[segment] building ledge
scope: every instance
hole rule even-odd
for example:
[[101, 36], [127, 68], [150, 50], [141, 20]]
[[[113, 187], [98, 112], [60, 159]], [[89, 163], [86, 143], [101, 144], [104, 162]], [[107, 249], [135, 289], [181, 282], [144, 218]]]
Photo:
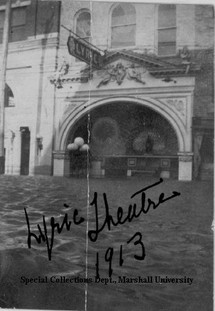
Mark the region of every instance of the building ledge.
[[[30, 37], [27, 39], [22, 41], [12, 42], [9, 43], [9, 54], [11, 53], [18, 52], [22, 52], [30, 50], [48, 48], [57, 47], [59, 43], [58, 34], [59, 33], [53, 33], [53, 34], [37, 36], [38, 37]], [[2, 52], [2, 44], [0, 44], [0, 55]]]

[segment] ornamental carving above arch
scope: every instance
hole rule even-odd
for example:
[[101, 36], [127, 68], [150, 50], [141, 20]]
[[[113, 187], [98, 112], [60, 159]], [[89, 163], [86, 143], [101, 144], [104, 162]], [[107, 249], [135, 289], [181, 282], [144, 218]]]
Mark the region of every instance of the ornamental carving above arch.
[[165, 99], [160, 100], [169, 106], [169, 107], [174, 109], [179, 116], [180, 118], [186, 126], [186, 110], [187, 102], [186, 98], [168, 98], [166, 99]]
[[99, 88], [104, 85], [106, 85], [110, 82], [116, 82], [120, 86], [126, 77], [129, 80], [133, 80], [140, 83], [145, 84], [147, 83], [144, 81], [143, 74], [147, 72], [147, 70], [143, 68], [142, 73], [141, 70], [132, 63], [130, 66], [126, 66], [120, 62], [116, 63], [118, 64], [113, 65], [109, 65], [105, 70], [105, 72], [102, 79], [98, 85], [97, 84], [97, 88]]

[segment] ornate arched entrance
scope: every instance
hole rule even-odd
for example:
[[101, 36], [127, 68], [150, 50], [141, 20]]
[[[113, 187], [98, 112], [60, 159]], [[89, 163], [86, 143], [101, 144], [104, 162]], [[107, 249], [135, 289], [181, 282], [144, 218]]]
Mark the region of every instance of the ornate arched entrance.
[[[190, 157], [191, 147], [191, 131], [188, 123], [183, 120], [178, 110], [167, 102], [147, 97], [139, 98], [129, 96], [125, 97], [111, 97], [98, 100], [91, 100], [82, 104], [66, 115], [60, 129], [57, 141], [57, 150], [54, 154], [54, 169], [55, 175], [67, 175], [69, 170], [66, 150], [68, 144], [76, 136], [87, 135], [80, 131], [86, 128], [85, 124], [89, 117], [92, 122], [91, 127], [91, 138], [90, 142], [93, 156], [108, 157], [127, 157], [126, 160], [129, 165], [129, 158], [155, 158], [159, 159], [159, 164], [163, 160], [168, 160], [174, 157], [177, 158], [179, 177], [180, 180], [181, 158], [188, 168], [192, 168], [192, 158]], [[132, 168], [132, 160], [129, 167], [127, 167], [127, 175], [130, 175], [136, 169]], [[107, 125], [107, 130], [113, 133], [109, 135], [102, 134], [102, 130]], [[151, 140], [152, 150], [146, 150], [146, 146]], [[163, 161], [168, 166], [169, 161]], [[171, 139], [173, 146], [169, 146]], [[60, 170], [58, 168], [61, 161]], [[98, 148], [99, 142], [100, 138], [100, 145]], [[61, 169], [61, 174], [58, 173]], [[105, 174], [103, 169], [102, 174]]]

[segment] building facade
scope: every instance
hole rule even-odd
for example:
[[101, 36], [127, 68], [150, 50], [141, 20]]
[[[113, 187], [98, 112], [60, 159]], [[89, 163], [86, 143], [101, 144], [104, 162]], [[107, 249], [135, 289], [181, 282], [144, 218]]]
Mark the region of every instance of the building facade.
[[[63, 176], [71, 176], [77, 170], [84, 172], [88, 166], [91, 176], [150, 174], [182, 180], [191, 180], [197, 178], [208, 179], [213, 177], [213, 130], [214, 98], [213, 90], [214, 40], [214, 14], [213, 7], [208, 5], [160, 4], [73, 1], [65, 0], [59, 1], [14, 1], [12, 6], [11, 35], [9, 46], [5, 111], [5, 174], [41, 174]], [[83, 140], [86, 148], [81, 151], [74, 142], [77, 137]], [[4, 16], [4, 4], [1, 0], [0, 15]]]

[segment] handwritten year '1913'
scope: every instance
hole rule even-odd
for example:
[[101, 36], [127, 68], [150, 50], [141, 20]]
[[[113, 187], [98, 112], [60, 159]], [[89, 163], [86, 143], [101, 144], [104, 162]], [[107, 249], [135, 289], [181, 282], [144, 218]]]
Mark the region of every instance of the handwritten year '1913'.
[[[88, 237], [91, 242], [96, 242], [100, 234], [106, 227], [110, 231], [112, 227], [125, 224], [127, 222], [132, 222], [134, 218], [139, 218], [143, 214], [147, 214], [151, 208], [155, 210], [161, 204], [180, 195], [180, 192], [173, 191], [171, 196], [167, 197], [162, 192], [159, 196], [157, 204], [149, 198], [146, 201], [146, 196], [145, 192], [149, 189], [157, 186], [163, 182], [162, 178], [159, 181], [151, 185], [147, 186], [131, 195], [131, 199], [140, 195], [140, 207], [138, 208], [136, 203], [130, 204], [126, 212], [120, 206], [117, 209], [115, 221], [110, 212], [108, 201], [106, 193], [103, 193], [103, 198], [105, 209], [105, 218], [102, 224], [99, 224], [98, 205], [98, 193], [94, 191], [94, 196], [90, 206], [94, 206], [95, 210], [95, 223], [96, 221], [95, 229], [88, 231]], [[31, 238], [34, 238], [38, 244], [46, 243], [49, 261], [52, 257], [52, 248], [53, 250], [55, 231], [60, 235], [65, 227], [67, 231], [71, 230], [72, 221], [68, 219], [68, 215], [66, 212], [61, 224], [55, 221], [55, 217], [50, 217], [51, 236], [49, 240], [47, 229], [47, 225], [45, 217], [43, 215], [43, 231], [39, 223], [37, 226], [39, 232], [39, 236], [31, 231], [31, 228], [28, 214], [26, 208], [24, 208], [28, 232], [27, 242], [28, 248], [31, 248]], [[134, 257], [137, 260], [144, 260], [145, 256], [145, 248], [142, 239], [142, 235], [140, 232], [136, 232], [127, 242], [127, 244], [131, 243], [134, 239], [134, 246], [139, 245], [141, 251], [139, 255], [135, 254]], [[105, 254], [105, 261], [109, 263], [109, 277], [111, 277], [113, 271], [112, 268], [112, 260], [114, 252], [113, 248], [109, 247]], [[77, 209], [74, 209], [73, 216], [73, 225], [79, 225], [85, 222], [85, 218], [78, 215], [79, 213]], [[99, 277], [99, 254], [97, 251], [96, 258], [96, 276]], [[122, 266], [124, 261], [122, 254], [124, 246], [120, 245], [120, 252], [119, 265]], [[64, 204], [65, 207], [70, 207], [66, 204]]]

